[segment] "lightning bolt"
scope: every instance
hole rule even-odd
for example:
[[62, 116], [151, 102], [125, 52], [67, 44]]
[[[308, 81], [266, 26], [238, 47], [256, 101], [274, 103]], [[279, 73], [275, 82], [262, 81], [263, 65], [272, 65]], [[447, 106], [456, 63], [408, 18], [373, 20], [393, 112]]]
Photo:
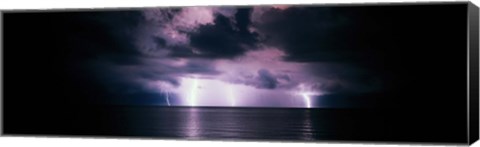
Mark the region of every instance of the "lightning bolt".
[[166, 100], [169, 107], [171, 105], [169, 101], [169, 92], [167, 90], [166, 95]]
[[307, 108], [311, 108], [310, 99], [309, 95], [307, 93], [303, 92], [302, 94], [301, 92], [302, 97], [303, 97]]
[[228, 96], [230, 100], [231, 106], [235, 106], [235, 102], [233, 90], [232, 86], [229, 86], [229, 91]]
[[193, 82], [192, 86], [189, 101], [190, 99], [190, 106], [195, 106], [196, 104], [196, 100], [198, 89], [198, 80], [195, 78], [193, 81]]

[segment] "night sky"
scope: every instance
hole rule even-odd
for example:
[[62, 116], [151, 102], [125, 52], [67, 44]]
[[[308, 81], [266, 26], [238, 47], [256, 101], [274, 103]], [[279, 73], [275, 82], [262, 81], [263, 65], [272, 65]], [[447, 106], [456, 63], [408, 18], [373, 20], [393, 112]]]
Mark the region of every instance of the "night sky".
[[26, 101], [45, 103], [72, 104], [155, 105], [164, 106], [212, 106], [328, 108], [344, 107], [399, 107], [403, 105], [420, 106], [434, 101], [440, 108], [447, 104], [456, 106], [464, 102], [459, 99], [448, 101], [456, 97], [461, 98], [465, 94], [462, 90], [465, 76], [463, 64], [464, 52], [466, 33], [464, 4], [428, 6], [421, 5], [378, 7], [374, 6], [259, 6], [237, 7], [229, 6], [215, 7], [149, 8], [118, 10], [91, 10], [39, 12], [13, 12], [5, 14], [5, 57], [7, 82], [11, 82], [12, 93], [19, 95]]

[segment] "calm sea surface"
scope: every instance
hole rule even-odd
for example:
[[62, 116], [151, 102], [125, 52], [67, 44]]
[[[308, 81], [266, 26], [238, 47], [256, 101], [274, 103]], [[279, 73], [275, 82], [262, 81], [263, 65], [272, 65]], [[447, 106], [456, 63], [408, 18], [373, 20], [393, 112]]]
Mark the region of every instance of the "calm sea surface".
[[372, 109], [363, 108], [337, 109], [304, 109], [282, 108], [237, 108], [215, 107], [169, 107], [145, 106], [80, 105], [72, 106], [60, 105], [62, 106], [38, 107], [27, 107], [29, 111], [7, 111], [16, 113], [6, 113], [5, 134], [44, 135], [77, 135], [89, 137], [107, 137], [150, 138], [204, 140], [257, 140], [280, 141], [323, 141], [327, 140], [342, 141], [365, 141], [408, 142], [442, 142], [457, 143], [466, 142], [466, 123], [462, 116], [450, 115], [443, 113], [437, 109], [411, 109], [407, 108], [395, 109], [380, 108]]
[[142, 137], [176, 138], [189, 139], [256, 140], [300, 140], [304, 141], [313, 140], [337, 140], [342, 139], [373, 140], [382, 139], [387, 130], [384, 125], [384, 118], [373, 111], [360, 110], [310, 109], [288, 109], [266, 108], [207, 108], [173, 107], [113, 107], [109, 108], [101, 108], [89, 109], [77, 114], [75, 118], [78, 123], [76, 133], [85, 134], [114, 135]]

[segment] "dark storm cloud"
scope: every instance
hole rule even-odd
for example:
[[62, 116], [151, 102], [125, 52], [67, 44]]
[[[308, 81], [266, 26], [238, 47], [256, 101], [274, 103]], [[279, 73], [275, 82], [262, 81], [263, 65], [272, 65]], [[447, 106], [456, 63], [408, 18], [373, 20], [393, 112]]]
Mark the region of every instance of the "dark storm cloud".
[[260, 69], [254, 74], [239, 74], [239, 75], [228, 80], [229, 82], [242, 84], [255, 87], [261, 89], [275, 89], [279, 87], [279, 80], [284, 80], [288, 79], [289, 80], [285, 75], [277, 75], [273, 73], [267, 69]]
[[361, 92], [361, 93], [377, 91], [382, 88], [383, 84], [380, 79], [384, 78], [378, 74], [366, 69], [350, 65], [352, 64], [334, 63], [329, 64], [324, 64], [322, 68], [313, 68], [318, 65], [312, 65], [307, 71], [313, 74], [317, 75], [321, 75], [322, 82], [320, 84], [314, 85], [314, 89], [321, 89], [328, 92], [333, 93], [356, 93]]
[[286, 55], [283, 59], [288, 62], [299, 62], [311, 64], [306, 71], [312, 73], [318, 81], [312, 82], [310, 87], [330, 93], [344, 93], [373, 92], [382, 89], [383, 82], [381, 83], [383, 67], [384, 56], [377, 56], [390, 48], [395, 44], [392, 38], [386, 36], [392, 36], [391, 23], [394, 22], [383, 14], [371, 13], [374, 12], [359, 8], [350, 8], [347, 10], [343, 8], [333, 7], [329, 8], [307, 7], [290, 7], [285, 9], [281, 9], [264, 7], [255, 9], [252, 14], [252, 28], [260, 34], [261, 42], [266, 45], [273, 46], [285, 51]]
[[94, 59], [99, 57], [106, 58], [111, 58], [111, 60], [119, 63], [120, 64], [134, 64], [139, 62], [136, 57], [139, 53], [134, 44], [134, 38], [137, 28], [142, 20], [140, 13], [136, 11], [123, 11], [119, 12], [113, 11], [111, 12], [101, 12], [79, 13], [65, 13], [69, 15], [52, 18], [57, 20], [60, 27], [56, 27], [59, 37], [62, 37], [58, 45], [65, 49], [65, 52], [69, 54], [69, 59], [74, 62]]
[[166, 47], [167, 44], [165, 43], [167, 43], [165, 39], [158, 37], [154, 37], [154, 40], [156, 44], [160, 47]]
[[181, 71], [181, 73], [201, 74], [204, 75], [215, 75], [220, 74], [220, 71], [217, 71], [214, 66], [209, 63], [209, 62], [196, 61], [192, 61], [190, 62], [189, 62], [178, 70]]
[[250, 17], [251, 9], [242, 8], [238, 9], [231, 7], [188, 7], [181, 9], [149, 9], [143, 12], [145, 21], [137, 40], [137, 47], [142, 53], [155, 56], [159, 54], [162, 56], [187, 58], [194, 57], [213, 59], [218, 58], [231, 58], [241, 55], [250, 49], [254, 49], [257, 44], [256, 35], [247, 30], [250, 23]]
[[197, 31], [190, 34], [190, 45], [199, 51], [199, 56], [213, 58], [229, 58], [241, 55], [247, 51], [248, 49], [252, 49], [255, 45], [256, 41], [256, 34], [248, 33], [247, 27], [249, 23], [249, 19], [248, 16], [250, 12], [248, 9], [240, 9], [235, 15], [235, 19], [234, 21], [222, 15], [217, 15], [213, 25], [207, 25], [199, 27]]
[[259, 81], [257, 85], [257, 87], [271, 89], [273, 89], [277, 87], [277, 84], [278, 82], [275, 76], [267, 70], [265, 69], [261, 69], [258, 71], [258, 75], [257, 80]]
[[[245, 37], [246, 42], [253, 43], [254, 43], [255, 39], [251, 37], [256, 37], [257, 34], [253, 33], [248, 30], [249, 25], [251, 24], [251, 20], [250, 18], [252, 10], [251, 8], [239, 8], [238, 7], [237, 12], [235, 15], [235, 23], [237, 28], [240, 35]], [[250, 36], [253, 35], [255, 36]]]
[[[381, 40], [371, 40], [372, 36], [383, 35], [379, 32], [382, 28], [376, 27], [375, 23], [368, 19], [368, 16], [364, 16], [363, 11], [351, 8], [347, 11], [341, 8], [296, 7], [292, 7], [284, 10], [281, 10], [272, 8], [268, 9], [258, 10], [254, 12], [252, 17], [253, 25], [265, 40], [266, 44], [278, 47], [286, 51], [288, 55], [285, 59], [290, 61], [305, 62], [334, 61], [342, 62], [359, 61], [362, 59], [368, 60], [370, 51], [374, 49], [381, 50], [377, 46]], [[363, 21], [355, 21], [360, 18]]]
[[[165, 74], [165, 71], [154, 69], [155, 65], [151, 65], [150, 61], [145, 59], [135, 44], [137, 28], [142, 26], [143, 19], [140, 12], [136, 11], [107, 11], [103, 12], [79, 13], [68, 14], [63, 17], [56, 18], [59, 23], [62, 27], [58, 27], [58, 35], [62, 36], [62, 40], [57, 41], [64, 44], [60, 44], [68, 55], [68, 68], [73, 70], [71, 74], [80, 79], [91, 79], [82, 81], [83, 89], [93, 89], [89, 87], [96, 87], [97, 91], [103, 91], [103, 94], [117, 97], [123, 94], [148, 93], [152, 93], [152, 90], [145, 83], [143, 79], [162, 81], [178, 86], [179, 83], [176, 78]], [[157, 39], [157, 43], [161, 44], [163, 40]], [[174, 69], [172, 66], [168, 68]], [[162, 68], [162, 65], [157, 66]]]
[[282, 11], [272, 8], [263, 13], [255, 25], [258, 30], [264, 34], [268, 44], [271, 44], [275, 46], [279, 46], [288, 52], [287, 60], [297, 61], [325, 61], [339, 56], [331, 53], [336, 52], [345, 44], [343, 42], [339, 43], [334, 38], [341, 34], [334, 33], [341, 29], [340, 25], [345, 25], [345, 21], [341, 17], [335, 16], [338, 14], [328, 14], [329, 9], [290, 8]]

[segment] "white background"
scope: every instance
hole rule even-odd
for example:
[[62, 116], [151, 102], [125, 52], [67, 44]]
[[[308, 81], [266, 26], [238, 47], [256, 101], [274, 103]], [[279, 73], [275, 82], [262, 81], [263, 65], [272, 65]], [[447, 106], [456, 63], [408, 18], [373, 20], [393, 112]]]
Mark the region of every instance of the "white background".
[[[242, 147], [293, 147], [324, 147], [328, 146], [339, 147], [356, 146], [360, 147], [371, 146], [413, 146], [434, 146], [423, 144], [411, 144], [407, 143], [401, 144], [376, 143], [344, 142], [308, 143], [276, 142], [244, 142], [222, 141], [207, 141], [163, 140], [141, 139], [123, 139], [101, 138], [81, 138], [59, 137], [6, 137], [2, 136], [0, 139], [0, 147], [7, 147], [39, 146], [58, 147], [70, 146], [75, 147], [91, 147], [95, 146], [104, 147], [128, 147], [132, 146], [139, 147], [157, 147], [161, 146], [166, 147]], [[258, 0], [173, 0], [171, 1], [165, 0], [79, 0], [0, 0], [0, 10], [21, 9], [54, 9], [77, 8], [117, 8], [126, 7], [130, 8], [135, 7], [170, 6], [215, 5], [237, 5], [272, 4], [322, 4], [333, 3], [337, 4], [344, 3], [373, 3], [386, 2], [390, 3], [395, 2], [428, 2], [428, 0], [338, 0]], [[480, 5], [480, 0], [472, 0], [477, 6]], [[478, 142], [473, 146], [480, 147]], [[436, 0], [436, 2], [441, 1], [445, 0]]]

